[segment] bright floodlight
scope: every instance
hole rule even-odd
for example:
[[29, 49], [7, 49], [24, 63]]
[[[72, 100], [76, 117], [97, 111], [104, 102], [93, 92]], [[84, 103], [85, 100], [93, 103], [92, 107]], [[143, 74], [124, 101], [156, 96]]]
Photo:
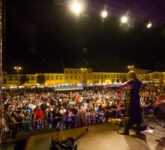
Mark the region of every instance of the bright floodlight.
[[84, 9], [84, 5], [79, 1], [81, 0], [73, 0], [71, 4], [70, 3], [70, 8], [71, 12], [77, 16], [78, 16], [82, 13]]
[[128, 23], [129, 19], [128, 20], [128, 16], [125, 16], [125, 15], [121, 17], [120, 20], [121, 23], [124, 24]]
[[148, 28], [148, 29], [152, 27], [152, 23], [150, 22], [149, 22], [146, 27]]
[[105, 10], [104, 9], [101, 13], [101, 17], [104, 19], [108, 16], [108, 12]]

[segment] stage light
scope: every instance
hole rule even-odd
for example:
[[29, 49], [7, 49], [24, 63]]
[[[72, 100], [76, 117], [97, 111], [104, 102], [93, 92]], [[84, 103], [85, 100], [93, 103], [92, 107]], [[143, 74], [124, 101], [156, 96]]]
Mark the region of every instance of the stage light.
[[152, 27], [152, 23], [150, 21], [146, 26], [148, 29]]
[[101, 16], [103, 19], [107, 18], [108, 14], [108, 11], [107, 10], [103, 10], [101, 13]]
[[84, 4], [79, 0], [72, 0], [72, 2], [70, 4], [70, 8], [71, 12], [77, 16], [79, 16], [84, 10]]
[[129, 20], [128, 16], [125, 15], [120, 18], [120, 22], [123, 24], [127, 24]]

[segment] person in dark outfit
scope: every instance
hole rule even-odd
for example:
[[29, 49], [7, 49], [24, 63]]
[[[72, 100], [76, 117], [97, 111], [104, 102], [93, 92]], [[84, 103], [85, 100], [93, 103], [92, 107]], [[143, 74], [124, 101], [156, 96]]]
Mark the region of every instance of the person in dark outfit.
[[18, 129], [18, 125], [19, 119], [18, 114], [16, 112], [12, 112], [11, 119], [11, 123], [10, 127], [12, 132], [12, 138], [15, 139], [17, 134]]
[[120, 134], [129, 134], [129, 129], [132, 129], [130, 128], [134, 126], [132, 125], [136, 125], [136, 133], [139, 134], [140, 134], [140, 126], [143, 121], [142, 116], [141, 108], [140, 103], [140, 98], [139, 94], [140, 90], [143, 85], [143, 83], [137, 79], [137, 77], [134, 71], [130, 71], [128, 75], [129, 75], [130, 80], [120, 87], [125, 87], [129, 88], [128, 96], [128, 100], [126, 108], [126, 120], [124, 128], [121, 129], [117, 132]]

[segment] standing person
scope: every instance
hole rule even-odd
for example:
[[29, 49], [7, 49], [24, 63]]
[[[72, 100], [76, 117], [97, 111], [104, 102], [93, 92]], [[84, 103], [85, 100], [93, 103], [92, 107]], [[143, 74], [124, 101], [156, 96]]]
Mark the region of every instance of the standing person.
[[136, 124], [136, 134], [140, 134], [140, 126], [143, 121], [142, 116], [141, 108], [140, 103], [140, 98], [139, 93], [142, 86], [143, 85], [141, 81], [139, 81], [137, 77], [135, 72], [134, 71], [130, 71], [128, 74], [128, 76], [130, 80], [120, 87], [127, 87], [129, 89], [128, 98], [128, 104], [129, 105], [125, 106], [126, 112], [126, 121], [123, 129], [122, 127], [118, 132], [120, 134], [129, 134], [129, 128], [130, 130], [132, 126]]
[[34, 112], [34, 123], [36, 128], [39, 129], [39, 128], [43, 128], [43, 124], [44, 114], [40, 107], [41, 106], [37, 106], [36, 110]]
[[11, 117], [11, 127], [10, 127], [12, 131], [12, 138], [15, 139], [17, 134], [18, 128], [18, 122], [19, 118], [18, 120], [18, 114], [14, 111], [13, 110]]

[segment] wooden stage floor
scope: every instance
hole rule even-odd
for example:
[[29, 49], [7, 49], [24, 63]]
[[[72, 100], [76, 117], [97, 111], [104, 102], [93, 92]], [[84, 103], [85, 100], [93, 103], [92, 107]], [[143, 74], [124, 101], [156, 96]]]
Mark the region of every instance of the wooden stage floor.
[[[88, 127], [88, 132], [80, 138], [77, 142], [78, 146], [78, 150], [165, 150], [165, 128], [161, 128], [161, 127], [155, 124], [152, 124], [153, 127], [155, 127], [154, 131], [151, 135], [151, 133], [144, 133], [143, 136], [139, 137], [132, 136], [128, 135], [121, 135], [117, 134], [117, 126], [110, 124], [103, 124], [105, 125], [100, 125], [92, 126]], [[44, 138], [40, 139], [37, 138], [41, 136], [39, 134], [37, 137], [36, 135], [36, 140], [34, 148], [30, 148], [30, 150], [48, 150], [48, 149], [50, 145], [50, 140], [49, 135]], [[63, 132], [62, 135], [65, 138], [69, 136], [75, 136], [75, 137], [81, 133], [86, 128], [82, 129], [74, 129], [69, 131], [68, 135], [67, 132]]]
[[90, 127], [88, 133], [83, 136], [82, 138], [77, 141], [78, 146], [78, 150], [165, 150], [165, 129], [158, 127], [156, 127], [153, 133], [154, 134], [145, 133], [140, 137], [131, 136], [121, 135], [117, 134], [116, 130], [110, 125], [102, 125], [98, 126]]

